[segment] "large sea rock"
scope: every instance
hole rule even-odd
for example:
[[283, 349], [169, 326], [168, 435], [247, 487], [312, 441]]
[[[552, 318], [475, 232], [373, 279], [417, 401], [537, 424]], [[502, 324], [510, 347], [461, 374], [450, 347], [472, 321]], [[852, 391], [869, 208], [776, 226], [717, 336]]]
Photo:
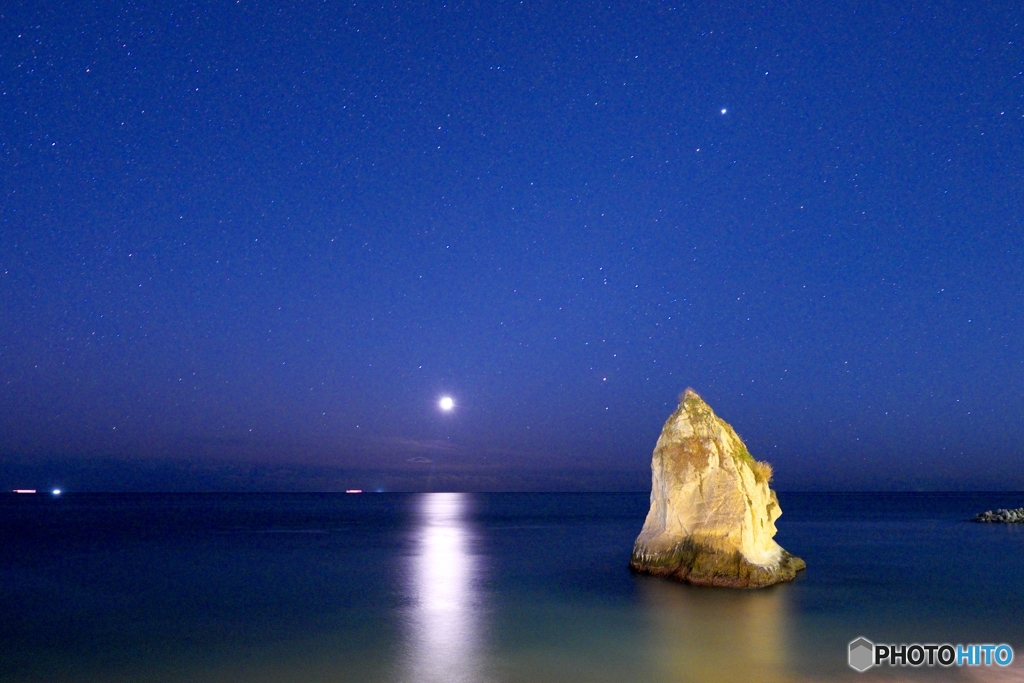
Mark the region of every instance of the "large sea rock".
[[636, 571], [701, 585], [741, 588], [757, 588], [792, 580], [806, 566], [804, 561], [786, 551], [773, 540], [781, 512], [775, 492], [768, 488], [772, 473], [770, 465], [754, 459], [732, 427], [714, 414], [711, 408], [691, 389], [685, 390], [678, 407], [665, 424], [653, 452], [651, 505], [643, 529], [635, 542], [630, 565]]

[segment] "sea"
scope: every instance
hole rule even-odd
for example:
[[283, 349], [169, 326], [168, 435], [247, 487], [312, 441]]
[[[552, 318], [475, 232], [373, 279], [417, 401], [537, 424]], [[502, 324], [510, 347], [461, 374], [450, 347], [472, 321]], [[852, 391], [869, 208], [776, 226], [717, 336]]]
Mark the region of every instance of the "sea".
[[[630, 573], [627, 562], [650, 503], [646, 494], [363, 493], [359, 494], [0, 494], [0, 682], [259, 682], [532, 683], [558, 682], [1009, 681], [1024, 680], [1024, 525], [970, 523], [970, 517], [987, 509], [1024, 506], [1024, 493], [781, 493], [777, 541], [808, 564], [794, 582], [754, 591], [696, 587]], [[859, 674], [847, 665], [848, 644], [860, 636], [876, 643], [1009, 644], [1017, 657], [1010, 666], [876, 667]]]

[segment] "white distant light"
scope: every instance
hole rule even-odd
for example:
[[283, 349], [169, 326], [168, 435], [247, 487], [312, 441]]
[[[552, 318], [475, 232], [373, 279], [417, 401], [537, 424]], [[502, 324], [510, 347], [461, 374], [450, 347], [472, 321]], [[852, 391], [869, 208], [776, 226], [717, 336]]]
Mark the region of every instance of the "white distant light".
[[439, 407], [444, 411], [448, 411], [452, 410], [454, 406], [454, 402], [452, 398], [445, 396], [440, 399], [439, 403]]
[[61, 494], [61, 490], [59, 489], [55, 489], [51, 492], [54, 496], [58, 496]]
[[35, 494], [37, 490], [33, 489], [13, 489], [14, 493], [19, 494]]
[[721, 114], [724, 115], [727, 113], [727, 109], [726, 108], [722, 108], [720, 111]]

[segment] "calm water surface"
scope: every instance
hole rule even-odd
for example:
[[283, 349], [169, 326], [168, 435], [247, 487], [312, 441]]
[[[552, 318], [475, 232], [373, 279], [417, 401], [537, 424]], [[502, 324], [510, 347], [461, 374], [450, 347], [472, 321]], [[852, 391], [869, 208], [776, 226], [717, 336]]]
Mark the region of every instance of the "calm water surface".
[[[1024, 494], [781, 494], [780, 544], [806, 560], [810, 568], [793, 583], [755, 592], [698, 588], [632, 575], [627, 568], [630, 549], [647, 511], [647, 495], [630, 494], [104, 495], [0, 496], [0, 681], [216, 681], [519, 682], [917, 680], [1024, 681], [1024, 527], [970, 524], [965, 520], [980, 510], [1024, 505]], [[846, 643], [861, 634], [877, 642], [1010, 643], [1019, 659], [1008, 669], [879, 669], [860, 676], [846, 667]]]

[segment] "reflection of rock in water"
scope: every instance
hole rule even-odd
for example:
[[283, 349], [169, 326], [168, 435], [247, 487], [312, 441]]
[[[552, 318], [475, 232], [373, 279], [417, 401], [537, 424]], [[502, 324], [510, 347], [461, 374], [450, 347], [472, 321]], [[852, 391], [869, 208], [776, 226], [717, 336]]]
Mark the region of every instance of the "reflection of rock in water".
[[478, 590], [479, 559], [472, 549], [472, 531], [467, 519], [468, 500], [466, 494], [450, 493], [423, 494], [420, 499], [408, 588], [412, 603], [406, 626], [407, 634], [403, 680], [413, 683], [445, 683], [478, 682], [485, 679], [480, 616], [483, 606]]
[[771, 589], [753, 592], [738, 592], [692, 587], [655, 581], [641, 581], [641, 587], [653, 627], [655, 651], [665, 669], [667, 680], [726, 683], [733, 681], [773, 683], [797, 679], [790, 669], [787, 641], [787, 591]]

